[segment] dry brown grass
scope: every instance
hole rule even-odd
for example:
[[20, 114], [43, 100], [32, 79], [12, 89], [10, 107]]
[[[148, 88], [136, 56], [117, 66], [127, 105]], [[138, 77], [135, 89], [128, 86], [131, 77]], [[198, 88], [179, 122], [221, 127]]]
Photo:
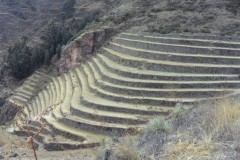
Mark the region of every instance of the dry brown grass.
[[161, 158], [165, 160], [183, 160], [198, 159], [209, 158], [214, 150], [217, 146], [216, 143], [213, 142], [212, 139], [211, 135], [207, 135], [202, 139], [201, 140], [197, 139], [193, 139], [188, 135], [187, 134], [181, 135], [181, 134], [176, 137], [176, 141], [175, 143], [169, 142], [165, 147], [165, 153]]
[[[173, 139], [164, 145], [164, 151], [161, 158], [165, 160], [177, 160], [200, 159], [207, 159], [211, 158], [216, 150], [218, 150], [222, 143], [226, 140], [224, 135], [233, 136], [233, 130], [237, 130], [234, 127], [239, 119], [240, 117], [240, 103], [231, 98], [227, 98], [215, 102], [212, 106], [203, 107], [204, 113], [200, 118], [200, 123], [196, 126], [192, 126], [186, 131], [182, 130], [181, 134], [177, 133], [173, 134]], [[201, 130], [201, 134], [196, 135], [195, 132], [200, 129]]]
[[113, 155], [112, 159], [115, 160], [140, 160], [140, 158], [138, 152], [133, 148], [127, 147], [120, 144], [116, 146], [113, 149]]
[[213, 111], [213, 117], [212, 121], [214, 125], [214, 129], [219, 133], [227, 132], [229, 133], [234, 123], [239, 119], [240, 115], [240, 103], [234, 102], [234, 100], [230, 99], [226, 99], [219, 101], [215, 104], [216, 106], [214, 110]]
[[[133, 142], [129, 137], [123, 141], [112, 150], [114, 155], [112, 160], [133, 160], [141, 158], [151, 160], [182, 160], [225, 159], [228, 157], [236, 158], [236, 148], [240, 150], [240, 144], [238, 143], [240, 138], [239, 134], [240, 118], [240, 104], [235, 100], [228, 98], [229, 99], [224, 99], [215, 103], [209, 102], [211, 103], [202, 104], [196, 107], [196, 108], [180, 106], [170, 118], [165, 120], [153, 119], [149, 126], [144, 132], [143, 136], [140, 137], [140, 142], [138, 145], [130, 147]], [[173, 128], [171, 132], [162, 132], [161, 128], [165, 128], [165, 121]], [[148, 132], [152, 130], [155, 132]], [[181, 121], [178, 123], [175, 121]]]

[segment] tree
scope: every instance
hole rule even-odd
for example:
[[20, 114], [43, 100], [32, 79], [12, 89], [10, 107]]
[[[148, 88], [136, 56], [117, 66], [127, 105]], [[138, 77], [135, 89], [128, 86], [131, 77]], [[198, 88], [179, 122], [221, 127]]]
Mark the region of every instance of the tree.
[[15, 78], [19, 78], [20, 79], [24, 78], [30, 74], [31, 72], [31, 54], [30, 49], [27, 45], [27, 39], [26, 37], [22, 37], [21, 40], [14, 44], [13, 47], [9, 47], [8, 52], [9, 53], [7, 59], [8, 64], [10, 68], [11, 72]]
[[233, 13], [235, 14], [239, 13], [240, 7], [240, 1], [238, 0], [228, 0], [227, 7], [226, 5], [227, 10], [228, 10]]
[[64, 19], [72, 17], [74, 14], [75, 10], [74, 5], [75, 7], [76, 0], [65, 0], [63, 5], [63, 9], [62, 9], [64, 13]]
[[62, 46], [66, 44], [71, 37], [72, 36], [69, 31], [69, 29], [65, 28], [63, 24], [57, 24], [53, 22], [48, 26], [48, 27], [45, 32], [41, 37], [42, 43], [37, 46], [33, 48], [29, 48], [27, 45], [27, 38], [25, 37], [21, 38], [21, 40], [17, 42], [11, 47], [9, 47], [8, 54], [9, 52], [7, 59], [8, 67], [15, 78], [21, 79], [26, 77], [43, 64], [49, 65], [53, 56], [57, 55], [58, 58], [60, 58]]
[[45, 51], [45, 59], [44, 57], [45, 64], [49, 64], [49, 63], [51, 59], [54, 55], [58, 54], [58, 57], [60, 57], [61, 47], [63, 45], [65, 45], [72, 36], [70, 33], [69, 29], [66, 28], [62, 25], [64, 24], [57, 24], [53, 22], [49, 25], [49, 26], [44, 34], [41, 38], [42, 42], [41, 49], [43, 51]]

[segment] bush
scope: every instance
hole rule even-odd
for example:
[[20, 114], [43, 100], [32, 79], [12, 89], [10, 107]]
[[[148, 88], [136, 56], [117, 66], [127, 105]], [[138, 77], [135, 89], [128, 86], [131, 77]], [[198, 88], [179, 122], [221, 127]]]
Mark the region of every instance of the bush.
[[147, 132], [155, 133], [159, 131], [161, 131], [167, 133], [171, 132], [172, 128], [171, 126], [166, 120], [161, 117], [157, 117], [152, 120], [150, 120], [146, 127]]
[[174, 119], [175, 120], [179, 118], [181, 118], [187, 114], [188, 112], [192, 107], [188, 106], [176, 106], [172, 113], [171, 112], [170, 117]]

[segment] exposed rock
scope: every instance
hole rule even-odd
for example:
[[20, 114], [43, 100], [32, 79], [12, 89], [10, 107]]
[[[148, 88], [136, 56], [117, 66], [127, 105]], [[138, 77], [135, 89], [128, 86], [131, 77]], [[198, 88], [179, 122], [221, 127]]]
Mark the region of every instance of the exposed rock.
[[3, 159], [5, 159], [5, 156], [4, 158], [1, 154], [0, 156], [0, 160]]
[[104, 28], [103, 29], [86, 33], [77, 38], [67, 46], [66, 47], [63, 52], [63, 56], [60, 59], [57, 64], [58, 68], [57, 69], [58, 74], [62, 74], [65, 71], [69, 69], [77, 64], [83, 60], [90, 55], [94, 55], [92, 54], [102, 45], [114, 35], [117, 33], [115, 28]]
[[9, 90], [4, 90], [0, 92], [0, 106], [4, 105], [5, 101], [8, 97], [12, 95], [12, 92]]
[[12, 95], [12, 92], [9, 90], [2, 90], [4, 91], [0, 92], [0, 125], [2, 125], [11, 120], [12, 120], [15, 115], [17, 111], [16, 108], [12, 107], [12, 105], [8, 102], [5, 100]]
[[16, 108], [12, 106], [10, 102], [6, 102], [0, 109], [0, 125], [4, 125], [5, 123], [10, 121], [13, 120], [13, 119], [15, 116], [17, 112], [17, 109]]
[[17, 153], [13, 153], [8, 157], [13, 158], [18, 157], [20, 155]]
[[2, 125], [9, 121], [13, 119], [13, 118], [17, 112], [16, 108], [12, 107], [12, 105], [8, 102], [5, 100], [12, 95], [12, 92], [9, 90], [5, 90], [1, 92], [0, 93], [0, 125]]

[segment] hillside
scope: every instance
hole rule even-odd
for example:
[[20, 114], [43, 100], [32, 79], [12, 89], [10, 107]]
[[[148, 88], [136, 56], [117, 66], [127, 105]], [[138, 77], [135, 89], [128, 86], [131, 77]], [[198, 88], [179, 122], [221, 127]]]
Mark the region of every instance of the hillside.
[[[1, 0], [0, 3], [0, 49], [1, 55], [6, 54], [8, 47], [10, 46], [18, 40], [23, 36], [27, 36], [30, 40], [31, 38], [30, 45], [33, 46], [39, 43], [41, 34], [45, 30], [47, 25], [53, 20], [57, 21], [61, 21], [64, 13], [63, 8], [64, 0], [20, 0], [22, 1], [14, 0]], [[76, 2], [75, 7], [76, 9], [75, 18], [80, 21], [86, 17], [98, 11], [104, 12], [104, 7], [101, 2], [91, 3], [91, 1], [80, 0]], [[0, 57], [2, 60], [3, 56]]]
[[[184, 1], [178, 0], [168, 1], [122, 0], [114, 1], [108, 0], [76, 1], [73, 9], [69, 3], [74, 1], [9, 1], [1, 0], [3, 20], [1, 52], [7, 54], [6, 49], [23, 35], [29, 38], [28, 43], [25, 38], [14, 48], [9, 50], [10, 55], [17, 54], [10, 65], [2, 64], [7, 72], [2, 78], [2, 89], [0, 95], [0, 123], [7, 132], [8, 140], [0, 140], [1, 157], [24, 157], [23, 152], [28, 156], [32, 157], [29, 150], [24, 150], [21, 145], [25, 138], [41, 158], [46, 158], [48, 152], [54, 155], [59, 151], [70, 155], [73, 159], [137, 160], [144, 159], [162, 159], [166, 160], [179, 159], [223, 159], [230, 158], [237, 159], [239, 155], [238, 131], [240, 110], [239, 106], [240, 38], [240, 16], [239, 11], [240, 3], [235, 0], [224, 1], [208, 0], [198, 0]], [[14, 78], [11, 68], [15, 67], [16, 60], [24, 62], [19, 68], [26, 65], [33, 67], [42, 59], [39, 67], [27, 78], [19, 81], [19, 77]], [[65, 32], [69, 31], [73, 35], [63, 42], [65, 37]], [[13, 139], [18, 139], [19, 143], [12, 143], [9, 133], [14, 134]], [[71, 151], [76, 150], [76, 153], [83, 153], [86, 148], [84, 155], [72, 155]], [[11, 148], [9, 144], [16, 146], [14, 152], [7, 152]], [[58, 28], [54, 26], [53, 20], [63, 26]], [[18, 73], [26, 73], [21, 68]], [[50, 25], [50, 32], [45, 32]], [[18, 59], [22, 54], [25, 59]], [[48, 38], [41, 39], [42, 34]], [[69, 158], [67, 154], [62, 156]], [[97, 152], [92, 153], [95, 148]]]
[[[161, 0], [146, 1], [140, 0], [126, 1], [122, 0], [114, 1], [109, 0], [105, 1], [93, 0], [89, 1], [81, 0], [77, 0], [75, 7], [76, 9], [74, 14], [78, 20], [80, 20], [94, 12], [105, 13], [101, 20], [113, 25], [123, 25], [126, 27], [130, 27], [130, 22], [136, 22], [131, 24], [131, 26], [137, 26], [145, 30], [163, 33], [179, 32], [225, 34], [238, 34], [239, 20], [239, 1], [230, 0], [226, 1], [222, 0], [193, 0], [186, 2], [178, 0], [169, 1]], [[0, 38], [1, 50], [5, 49], [20, 37], [23, 35], [29, 36], [33, 41], [37, 41], [37, 37], [42, 30], [44, 30], [45, 26], [50, 20], [57, 19], [57, 20], [61, 19], [64, 0], [46, 0], [42, 1], [36, 0], [24, 0], [20, 1], [10, 0], [0, 0], [0, 7], [1, 14]], [[145, 22], [149, 22], [146, 27]]]

